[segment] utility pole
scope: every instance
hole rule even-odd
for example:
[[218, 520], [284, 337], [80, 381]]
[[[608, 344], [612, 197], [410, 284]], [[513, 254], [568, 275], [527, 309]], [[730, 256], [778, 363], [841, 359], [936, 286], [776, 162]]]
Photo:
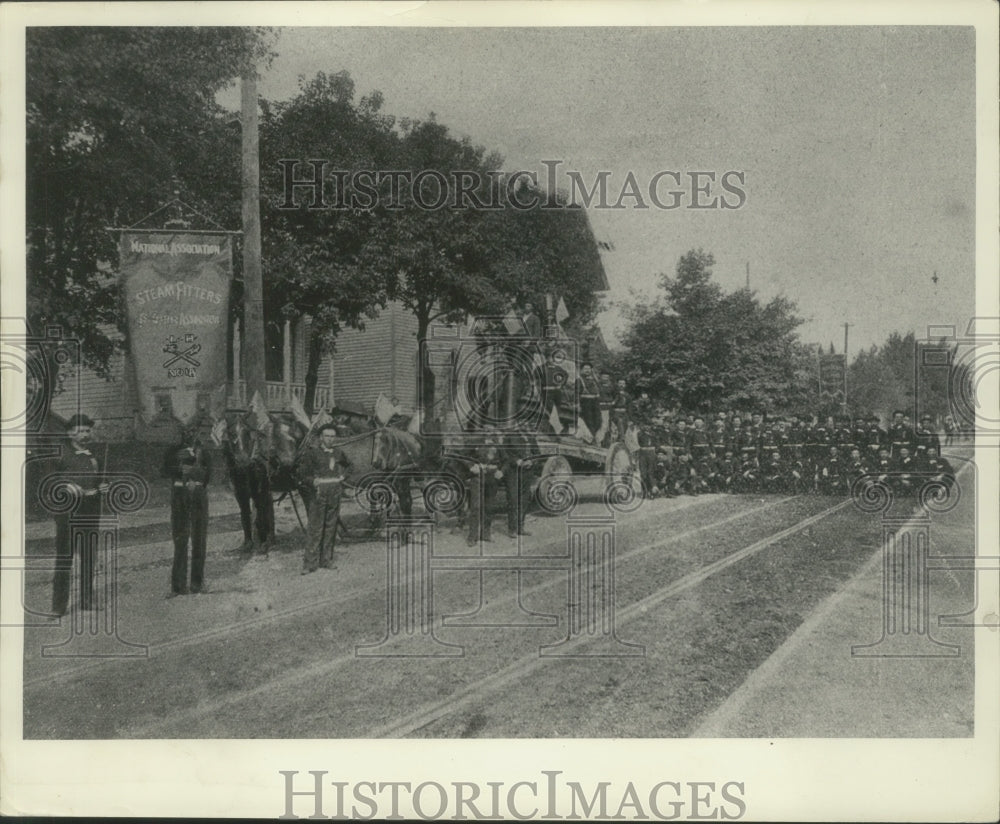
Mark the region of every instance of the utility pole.
[[262, 398], [266, 397], [264, 358], [264, 337], [259, 188], [258, 108], [255, 67], [250, 65], [243, 75], [241, 81], [242, 175], [243, 270], [244, 284], [244, 317], [242, 340], [243, 375], [246, 383], [246, 398], [249, 403], [255, 392], [260, 392]]
[[848, 405], [848, 396], [847, 392], [848, 386], [847, 378], [848, 364], [847, 356], [848, 350], [848, 331], [851, 324], [844, 322], [844, 355], [843, 378], [843, 403], [845, 415], [847, 413]]
[[746, 290], [749, 291], [750, 289], [750, 269], [749, 260], [746, 263]]

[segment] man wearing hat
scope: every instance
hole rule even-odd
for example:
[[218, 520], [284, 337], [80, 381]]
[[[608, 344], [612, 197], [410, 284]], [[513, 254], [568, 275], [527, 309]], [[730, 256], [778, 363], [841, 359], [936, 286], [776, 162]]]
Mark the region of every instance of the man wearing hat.
[[[182, 427], [180, 443], [170, 447], [164, 455], [163, 474], [171, 480], [171, 527], [174, 549], [171, 577], [171, 597], [189, 593], [196, 594], [205, 590], [203, 576], [207, 544], [208, 502], [207, 487], [211, 478], [212, 466], [210, 453], [202, 446], [199, 436], [199, 422], [195, 421]], [[188, 546], [190, 540], [190, 585], [188, 581]]]
[[868, 419], [867, 444], [867, 456], [863, 455], [866, 460], [871, 460], [875, 459], [881, 446], [888, 443], [888, 437], [887, 433], [880, 425], [880, 417], [876, 414], [871, 414]]
[[541, 320], [534, 310], [533, 304], [529, 301], [525, 301], [520, 314], [528, 337], [534, 339], [540, 339], [543, 334], [543, 329]]
[[914, 433], [905, 422], [905, 413], [901, 410], [895, 410], [893, 413], [893, 421], [888, 431], [888, 438], [891, 448], [891, 455], [894, 459], [899, 455], [901, 448], [905, 447], [909, 449], [913, 447]]
[[853, 447], [863, 450], [867, 446], [869, 438], [869, 429], [868, 422], [865, 416], [859, 414], [855, 416], [854, 422], [853, 439], [852, 438]]
[[612, 441], [611, 422], [616, 391], [609, 372], [601, 372], [599, 379], [599, 404], [602, 420], [602, 426], [606, 430], [600, 446], [608, 447]]
[[302, 484], [314, 487], [315, 491], [308, 508], [308, 534], [302, 570], [303, 575], [315, 572], [319, 567], [333, 568], [337, 525], [339, 520], [343, 482], [352, 465], [342, 450], [336, 447], [337, 432], [333, 423], [327, 423], [319, 428], [319, 443], [307, 447], [299, 458], [297, 474]]
[[494, 514], [497, 484], [505, 476], [499, 462], [498, 436], [491, 426], [483, 429], [484, 437], [483, 444], [474, 448], [468, 456], [465, 465], [467, 474], [466, 483], [467, 499], [469, 503], [467, 545], [471, 547], [482, 541], [492, 541], [492, 521]]
[[583, 362], [577, 380], [577, 389], [580, 401], [580, 415], [592, 435], [596, 435], [600, 430], [602, 424], [600, 403], [601, 393], [601, 387], [598, 377], [594, 374], [592, 364], [588, 362]]
[[840, 456], [842, 460], [846, 460], [850, 454], [850, 450], [856, 445], [854, 441], [855, 435], [854, 430], [851, 425], [851, 419], [849, 415], [841, 415], [838, 420], [834, 436], [834, 441], [840, 452]]
[[916, 450], [921, 460], [927, 456], [929, 449], [933, 447], [940, 451], [940, 439], [933, 427], [933, 417], [926, 413], [921, 416], [920, 421], [915, 433]]
[[611, 412], [612, 420], [615, 425], [617, 440], [624, 440], [629, 428], [629, 415], [631, 400], [626, 388], [626, 382], [624, 378], [619, 378], [617, 384], [612, 403]]
[[[56, 532], [56, 557], [53, 584], [52, 612], [59, 616], [65, 615], [68, 609], [73, 553], [71, 529], [71, 517], [99, 517], [101, 512], [101, 496], [108, 488], [101, 475], [106, 469], [89, 449], [94, 422], [86, 415], [76, 414], [67, 422], [67, 441], [62, 447], [57, 472], [67, 477], [71, 489], [77, 498], [77, 505], [71, 513], [63, 513], [55, 516]], [[84, 610], [95, 609], [93, 581], [96, 564], [97, 547], [95, 542], [84, 541], [80, 553], [80, 585], [77, 605]]]
[[545, 362], [542, 369], [543, 384], [542, 388], [543, 412], [546, 420], [548, 420], [554, 408], [557, 419], [564, 404], [564, 394], [568, 378], [568, 372], [561, 365], [556, 356], [557, 350], [553, 348], [546, 351]]
[[533, 463], [534, 458], [538, 451], [536, 441], [524, 424], [499, 434], [498, 464], [502, 474], [506, 495], [508, 536], [512, 538], [531, 535], [524, 528], [529, 502]]

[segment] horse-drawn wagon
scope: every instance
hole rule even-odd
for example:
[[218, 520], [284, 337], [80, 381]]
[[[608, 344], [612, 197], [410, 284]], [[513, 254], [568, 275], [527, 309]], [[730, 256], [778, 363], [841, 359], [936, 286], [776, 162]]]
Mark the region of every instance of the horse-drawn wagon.
[[638, 475], [630, 451], [622, 441], [614, 441], [607, 447], [585, 441], [574, 436], [558, 436], [551, 434], [541, 434], [535, 437], [540, 456], [545, 456], [537, 489], [538, 498], [543, 501], [548, 499], [548, 489], [552, 483], [566, 481], [567, 477], [578, 476], [602, 476], [606, 485], [623, 484], [637, 491]]

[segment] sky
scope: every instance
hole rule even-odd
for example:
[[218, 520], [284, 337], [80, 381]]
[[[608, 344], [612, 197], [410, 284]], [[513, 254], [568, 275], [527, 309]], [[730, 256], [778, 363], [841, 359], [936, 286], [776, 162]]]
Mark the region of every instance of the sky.
[[[763, 301], [780, 294], [795, 302], [803, 318], [800, 340], [843, 348], [845, 322], [849, 323], [849, 353], [880, 343], [893, 331], [924, 333], [928, 324], [965, 325], [974, 312], [975, 110], [974, 30], [966, 27], [867, 27], [659, 28], [283, 28], [274, 47], [278, 55], [259, 82], [259, 94], [274, 101], [295, 96], [299, 77], [348, 70], [356, 85], [356, 99], [377, 89], [384, 95], [384, 111], [397, 117], [426, 118], [431, 112], [455, 134], [502, 154], [506, 171], [535, 170], [544, 179], [543, 160], [561, 160], [559, 183], [566, 186], [565, 170], [577, 170], [589, 186], [604, 169], [613, 202], [630, 170], [644, 190], [657, 171], [743, 172], [746, 201], [739, 209], [587, 209], [596, 237], [615, 248], [602, 254], [611, 287], [599, 323], [611, 344], [624, 326], [619, 304], [657, 299], [660, 274], [673, 272], [680, 255], [699, 247], [715, 255], [715, 279], [728, 291], [749, 283]], [[236, 108], [238, 90], [232, 90], [228, 102]]]

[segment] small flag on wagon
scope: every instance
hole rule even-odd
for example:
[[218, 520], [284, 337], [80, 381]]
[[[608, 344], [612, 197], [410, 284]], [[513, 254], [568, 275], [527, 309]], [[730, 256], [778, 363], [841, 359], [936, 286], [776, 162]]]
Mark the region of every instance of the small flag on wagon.
[[503, 318], [503, 325], [509, 335], [514, 336], [523, 336], [526, 332], [526, 328], [522, 319], [514, 315], [508, 315]]
[[301, 424], [308, 429], [311, 424], [310, 419], [298, 397], [293, 395], [289, 405], [289, 410], [294, 418]]
[[562, 324], [570, 315], [568, 310], [562, 297], [560, 297], [556, 308], [555, 315], [557, 323]]
[[559, 417], [557, 407], [553, 406], [552, 405], [548, 419], [552, 428], [557, 435], [562, 433], [563, 427]]
[[313, 417], [309, 427], [313, 430], [317, 430], [328, 423], [334, 422], [332, 416], [321, 408]]
[[376, 401], [374, 411], [375, 416], [379, 423], [384, 426], [398, 411], [397, 407], [381, 392]]
[[221, 448], [225, 439], [227, 424], [225, 419], [220, 417], [212, 426], [210, 436], [212, 441], [217, 447]]

